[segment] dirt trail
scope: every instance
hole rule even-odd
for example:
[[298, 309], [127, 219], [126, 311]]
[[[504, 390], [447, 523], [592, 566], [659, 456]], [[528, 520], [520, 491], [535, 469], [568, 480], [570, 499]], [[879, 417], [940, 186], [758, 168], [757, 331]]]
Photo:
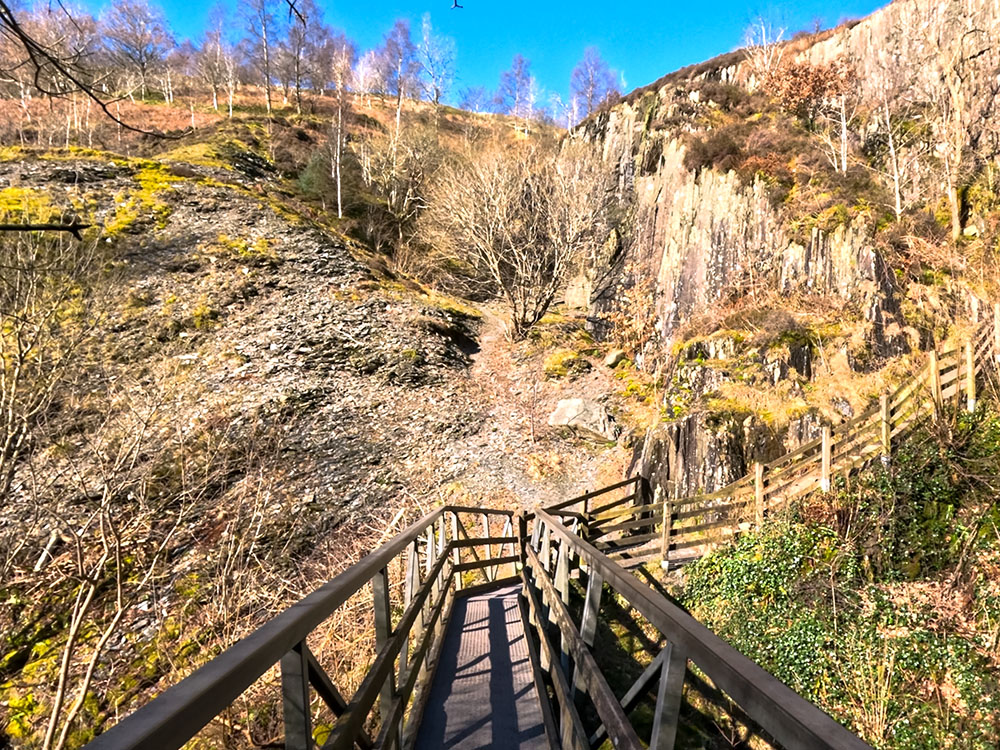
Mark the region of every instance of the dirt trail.
[[478, 338], [479, 350], [471, 355], [472, 362], [459, 389], [482, 409], [482, 428], [465, 443], [452, 443], [445, 456], [436, 458], [443, 463], [460, 461], [462, 468], [443, 484], [445, 492], [466, 493], [469, 500], [492, 505], [515, 504], [526, 507], [553, 502], [613, 481], [619, 477], [629, 451], [622, 447], [609, 448], [585, 442], [563, 434], [547, 425], [547, 418], [560, 399], [577, 396], [592, 397], [609, 392], [608, 374], [601, 371], [599, 359], [591, 373], [574, 381], [546, 380], [543, 371], [544, 351], [531, 353], [525, 344], [513, 345], [507, 338], [503, 309], [490, 305], [482, 308], [483, 316]]

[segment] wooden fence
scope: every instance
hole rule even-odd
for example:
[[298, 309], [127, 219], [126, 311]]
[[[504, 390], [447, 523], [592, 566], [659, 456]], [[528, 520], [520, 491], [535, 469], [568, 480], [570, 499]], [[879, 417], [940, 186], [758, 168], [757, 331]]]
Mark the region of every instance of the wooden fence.
[[666, 566], [693, 561], [741, 532], [760, 525], [768, 512], [815, 490], [829, 491], [836, 476], [846, 476], [877, 456], [890, 458], [893, 441], [921, 420], [948, 406], [976, 408], [978, 379], [984, 368], [993, 366], [1000, 355], [1000, 303], [991, 320], [983, 322], [963, 346], [942, 352], [930, 350], [925, 367], [893, 392], [884, 394], [874, 406], [843, 424], [823, 426], [821, 436], [768, 463], [756, 463], [751, 473], [714, 492], [679, 498], [672, 485], [659, 488], [655, 500], [647, 480], [639, 475], [597, 492], [550, 506], [544, 510], [560, 517], [602, 551], [630, 567], [658, 558]]

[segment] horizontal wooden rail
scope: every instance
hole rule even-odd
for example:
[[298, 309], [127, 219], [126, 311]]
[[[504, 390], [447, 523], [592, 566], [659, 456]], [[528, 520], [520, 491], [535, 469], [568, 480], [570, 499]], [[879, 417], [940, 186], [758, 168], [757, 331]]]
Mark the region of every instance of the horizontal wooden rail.
[[590, 575], [598, 576], [664, 635], [668, 641], [696, 665], [757, 724], [788, 750], [871, 750], [868, 745], [760, 667], [738, 652], [680, 608], [640, 581], [593, 546], [563, 527], [557, 517], [538, 510], [535, 521], [545, 525], [550, 538], [568, 546], [573, 555], [585, 563]]
[[[418, 668], [432, 646], [434, 625], [440, 620], [453, 584], [461, 572], [485, 569], [489, 585], [498, 585], [496, 574], [500, 566], [518, 563], [519, 554], [503, 554], [504, 547], [517, 551], [518, 537], [507, 534], [470, 537], [461, 524], [459, 514], [505, 518], [505, 529], [511, 526], [514, 511], [448, 505], [433, 511], [286, 610], [87, 744], [88, 750], [136, 750], [140, 748], [179, 749], [226, 709], [249, 687], [275, 665], [290, 666], [292, 680], [284, 689], [301, 690], [293, 681], [301, 678], [306, 689], [311, 687], [337, 718], [326, 747], [341, 748], [382, 746], [379, 740], [374, 743], [361, 728], [399, 659], [402, 671], [404, 646], [412, 636], [417, 641], [409, 657], [410, 670], [399, 675], [403, 689], [385, 707], [382, 719], [400, 723], [417, 678]], [[390, 629], [358, 691], [346, 702], [305, 645], [306, 638], [362, 588], [382, 576], [388, 565], [409, 549], [411, 561], [408, 567], [414, 577], [403, 614], [394, 627], [387, 618], [384, 625]], [[298, 698], [286, 706], [286, 747], [296, 748], [309, 724], [308, 713], [299, 717], [299, 726], [291, 726], [287, 712], [289, 705], [298, 705], [299, 712], [306, 711]], [[447, 517], [454, 518], [452, 538], [445, 541]], [[476, 560], [461, 563], [457, 556], [470, 550]], [[428, 563], [413, 563], [419, 549]], [[479, 556], [475, 548], [486, 548], [486, 556]], [[494, 544], [499, 548], [496, 556], [488, 552]], [[422, 623], [420, 634], [413, 631], [416, 622]], [[295, 671], [296, 658], [304, 665]]]

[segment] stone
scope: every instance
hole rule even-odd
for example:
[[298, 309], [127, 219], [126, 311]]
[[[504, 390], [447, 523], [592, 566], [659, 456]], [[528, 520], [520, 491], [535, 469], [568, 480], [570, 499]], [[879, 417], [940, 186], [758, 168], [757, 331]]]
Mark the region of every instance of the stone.
[[608, 353], [604, 361], [605, 366], [612, 369], [618, 366], [619, 364], [627, 359], [627, 353], [622, 349], [614, 349]]
[[621, 431], [611, 416], [603, 406], [595, 402], [579, 398], [561, 399], [548, 419], [548, 425], [554, 427], [565, 427], [578, 436], [594, 439], [603, 442], [616, 442]]

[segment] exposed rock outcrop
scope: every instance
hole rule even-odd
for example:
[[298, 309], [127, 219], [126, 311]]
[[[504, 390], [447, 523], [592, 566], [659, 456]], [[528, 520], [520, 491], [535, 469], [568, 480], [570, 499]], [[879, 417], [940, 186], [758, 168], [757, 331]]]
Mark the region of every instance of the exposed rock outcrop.
[[556, 408], [548, 419], [548, 425], [552, 427], [569, 429], [574, 435], [605, 442], [613, 442], [617, 440], [620, 430], [604, 406], [596, 402], [578, 398], [560, 400]]

